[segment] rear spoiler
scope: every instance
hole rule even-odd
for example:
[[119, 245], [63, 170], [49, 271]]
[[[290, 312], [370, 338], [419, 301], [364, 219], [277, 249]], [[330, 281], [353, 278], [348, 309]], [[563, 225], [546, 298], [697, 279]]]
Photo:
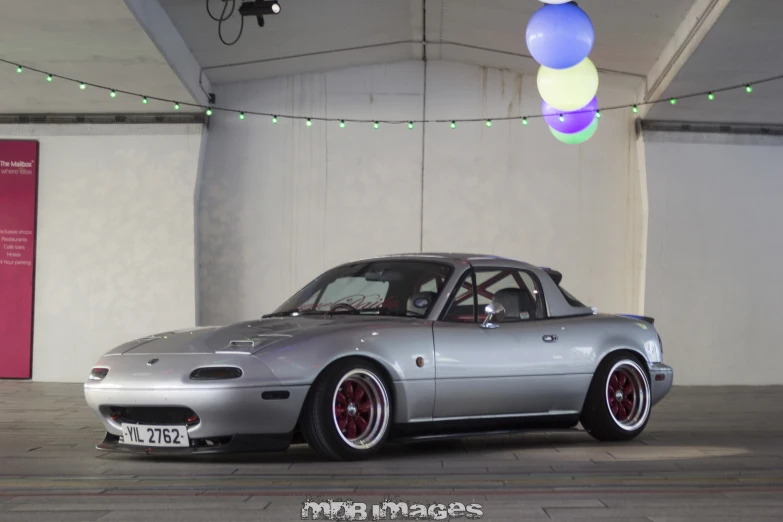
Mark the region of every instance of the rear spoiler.
[[559, 286], [561, 282], [563, 277], [561, 272], [552, 269], [547, 267], [540, 267], [544, 272], [551, 277], [555, 284]]
[[624, 314], [617, 314], [621, 317], [624, 317], [632, 319], [639, 320], [646, 322], [652, 325], [654, 325], [654, 318], [650, 317], [634, 315]]

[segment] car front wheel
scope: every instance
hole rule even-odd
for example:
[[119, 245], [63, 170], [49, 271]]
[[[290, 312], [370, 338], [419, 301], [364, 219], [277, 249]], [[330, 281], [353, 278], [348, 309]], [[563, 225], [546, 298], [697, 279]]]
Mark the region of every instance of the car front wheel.
[[303, 411], [301, 425], [308, 444], [320, 455], [330, 460], [358, 460], [370, 457], [380, 449], [388, 434], [391, 418], [391, 403], [388, 389], [380, 371], [371, 361], [352, 359], [337, 362], [328, 368], [314, 384]]
[[595, 438], [602, 441], [620, 441], [633, 439], [643, 431], [649, 419], [651, 407], [651, 394], [648, 374], [640, 363], [633, 357], [624, 354], [608, 355], [594, 375], [580, 420], [585, 430]]

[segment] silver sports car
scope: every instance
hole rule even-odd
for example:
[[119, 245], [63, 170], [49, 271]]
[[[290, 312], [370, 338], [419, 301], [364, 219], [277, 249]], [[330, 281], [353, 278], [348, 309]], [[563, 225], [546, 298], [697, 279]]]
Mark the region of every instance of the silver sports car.
[[336, 460], [362, 459], [373, 455], [387, 441], [435, 438], [527, 430], [574, 429], [579, 422], [595, 438], [602, 441], [630, 440], [640, 434], [649, 420], [651, 408], [671, 390], [674, 370], [662, 363], [662, 344], [651, 317], [601, 315], [562, 289], [560, 272], [490, 255], [447, 254], [413, 254], [374, 258], [341, 265], [322, 274], [268, 316], [232, 325], [166, 332], [130, 341], [105, 354], [92, 370], [84, 387], [87, 402], [108, 431], [99, 449], [166, 454], [282, 450], [293, 443], [306, 442], [324, 458]]

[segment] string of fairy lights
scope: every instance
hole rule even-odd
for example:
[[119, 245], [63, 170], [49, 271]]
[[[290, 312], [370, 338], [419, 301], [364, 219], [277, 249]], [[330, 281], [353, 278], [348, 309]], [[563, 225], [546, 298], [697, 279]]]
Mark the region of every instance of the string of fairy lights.
[[[179, 101], [92, 83], [45, 71], [19, 63], [0, 58], [0, 63], [15, 67], [17, 74], [32, 72], [41, 75], [45, 81], [51, 83], [56, 80], [69, 82], [77, 86], [79, 90], [84, 91], [89, 87], [107, 92], [110, 97], [114, 99], [121, 95], [137, 98], [144, 105], [154, 102], [169, 104], [176, 111], [184, 107], [199, 108], [209, 117], [217, 112], [232, 113], [242, 120], [249, 116], [268, 117], [274, 125], [282, 120], [293, 120], [304, 121], [309, 128], [315, 122], [325, 122], [338, 123], [340, 128], [345, 128], [348, 123], [371, 124], [374, 129], [378, 129], [382, 124], [407, 125], [409, 129], [414, 129], [416, 124], [446, 124], [455, 129], [458, 123], [481, 123], [490, 128], [495, 121], [510, 121], [517, 120], [526, 126], [532, 120], [544, 118], [545, 114], [534, 114], [514, 116], [504, 116], [485, 118], [403, 119], [399, 120], [379, 119], [362, 119], [309, 116], [247, 110]], [[681, 100], [704, 97], [711, 101], [717, 100], [718, 94], [742, 89], [750, 95], [756, 86], [772, 82], [783, 80], [783, 74], [776, 76], [749, 81], [744, 83], [681, 95], [676, 97], [651, 100], [628, 104], [617, 105], [581, 111], [572, 111], [567, 114], [575, 114], [593, 112], [595, 118], [601, 118], [603, 113], [611, 111], [628, 110], [635, 114], [639, 112], [640, 107], [665, 103], [675, 105]]]

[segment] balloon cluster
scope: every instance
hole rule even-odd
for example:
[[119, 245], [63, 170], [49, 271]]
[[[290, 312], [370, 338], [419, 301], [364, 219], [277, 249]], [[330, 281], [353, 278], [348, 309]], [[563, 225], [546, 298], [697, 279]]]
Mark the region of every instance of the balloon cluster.
[[597, 69], [588, 56], [593, 49], [595, 33], [590, 17], [574, 2], [569, 0], [540, 0], [547, 5], [540, 8], [529, 21], [526, 31], [526, 41], [530, 54], [540, 65], [537, 77], [537, 86], [542, 99], [542, 114], [552, 133], [559, 140], [568, 144], [580, 144], [591, 138], [596, 131], [600, 114], [596, 97], [599, 81]]

